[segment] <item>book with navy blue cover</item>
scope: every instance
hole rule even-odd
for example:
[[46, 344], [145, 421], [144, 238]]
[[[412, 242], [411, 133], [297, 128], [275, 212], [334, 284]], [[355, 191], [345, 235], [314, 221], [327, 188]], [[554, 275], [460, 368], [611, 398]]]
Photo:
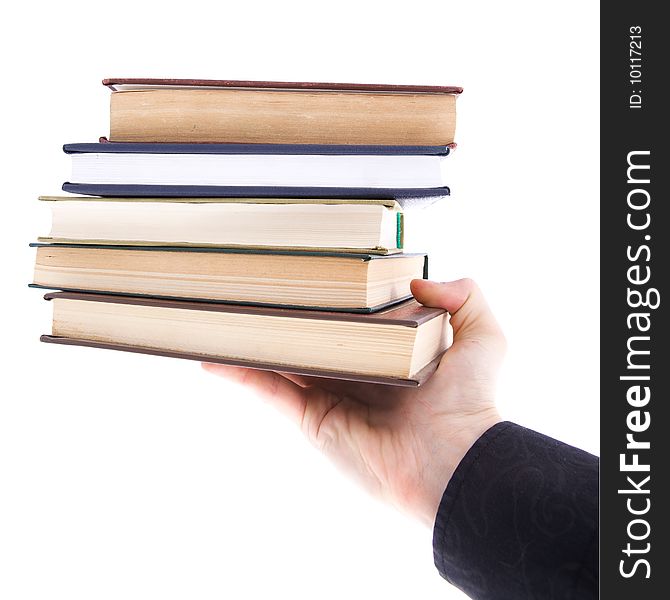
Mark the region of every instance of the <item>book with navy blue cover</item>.
[[455, 144], [438, 146], [349, 145], [325, 144], [275, 144], [221, 143], [134, 143], [112, 142], [97, 142], [95, 143], [72, 143], [63, 145], [63, 151], [68, 154], [85, 153], [126, 153], [149, 154], [209, 154], [294, 155], [437, 155], [446, 156], [455, 148]]
[[66, 144], [62, 149], [72, 157], [72, 179], [62, 185], [64, 191], [88, 195], [129, 197], [138, 196], [176, 197], [181, 196], [203, 197], [362, 198], [394, 198], [402, 201], [433, 199], [450, 194], [444, 179], [445, 159], [454, 146], [401, 146], [282, 144], [197, 144], [107, 143]]

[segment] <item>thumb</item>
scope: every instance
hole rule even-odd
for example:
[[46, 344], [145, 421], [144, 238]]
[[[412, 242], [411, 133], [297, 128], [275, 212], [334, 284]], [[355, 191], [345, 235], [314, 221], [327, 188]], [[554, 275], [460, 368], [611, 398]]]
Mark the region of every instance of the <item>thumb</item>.
[[419, 279], [411, 281], [411, 291], [417, 301], [426, 306], [446, 309], [451, 315], [451, 323], [454, 333], [454, 341], [475, 340], [481, 341], [485, 339], [503, 347], [505, 343], [504, 336], [481, 291], [475, 282], [470, 279], [462, 279], [450, 282], [440, 283]]

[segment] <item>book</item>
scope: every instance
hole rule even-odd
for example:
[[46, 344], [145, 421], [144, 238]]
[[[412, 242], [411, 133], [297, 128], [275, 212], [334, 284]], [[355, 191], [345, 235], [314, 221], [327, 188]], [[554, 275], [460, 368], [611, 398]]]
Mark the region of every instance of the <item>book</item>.
[[62, 149], [72, 157], [72, 178], [62, 186], [65, 191], [89, 195], [110, 196], [302, 197], [360, 197], [364, 198], [429, 197], [448, 195], [444, 170], [450, 147], [244, 144], [85, 143], [81, 144], [66, 144]]
[[375, 255], [277, 251], [229, 250], [216, 248], [116, 246], [61, 244], [30, 244], [37, 249], [33, 286], [54, 289], [246, 304], [262, 304], [287, 307], [372, 312], [411, 297], [410, 284], [411, 279], [427, 277], [427, 256], [420, 254]]
[[110, 140], [117, 142], [170, 142], [318, 144], [444, 145], [454, 142], [456, 119], [456, 99], [463, 89], [459, 87], [332, 83], [157, 79], [105, 79], [102, 83], [112, 90], [110, 101]]
[[90, 243], [122, 245], [200, 246], [335, 250], [386, 254], [400, 251], [403, 245], [403, 213], [398, 203], [389, 199], [358, 200], [255, 198], [138, 198], [71, 196], [43, 196], [39, 199], [52, 210], [52, 222], [50, 235], [38, 239], [43, 242]]
[[43, 342], [89, 346], [237, 365], [309, 375], [411, 386], [420, 385], [430, 376], [442, 354], [451, 342], [448, 313], [442, 309], [425, 307], [412, 300], [377, 313], [359, 314], [185, 302], [118, 296], [57, 292], [44, 295], [53, 305], [52, 334], [40, 337]]

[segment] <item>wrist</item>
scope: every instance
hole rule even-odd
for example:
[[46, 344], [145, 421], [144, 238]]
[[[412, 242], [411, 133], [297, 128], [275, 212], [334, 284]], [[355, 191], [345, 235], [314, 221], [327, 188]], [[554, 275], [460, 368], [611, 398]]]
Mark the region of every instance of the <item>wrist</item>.
[[424, 492], [421, 496], [417, 507], [417, 514], [428, 526], [432, 528], [444, 492], [451, 478], [468, 451], [481, 436], [489, 429], [502, 420], [495, 407], [491, 407], [473, 414], [456, 417], [448, 416], [448, 427], [440, 428], [436, 439], [440, 441], [430, 450], [424, 466]]

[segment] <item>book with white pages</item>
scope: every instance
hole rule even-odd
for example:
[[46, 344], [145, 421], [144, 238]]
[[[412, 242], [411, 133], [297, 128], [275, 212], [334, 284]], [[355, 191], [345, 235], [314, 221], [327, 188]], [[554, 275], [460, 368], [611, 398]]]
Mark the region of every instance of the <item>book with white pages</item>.
[[448, 146], [376, 146], [265, 144], [197, 144], [119, 143], [108, 142], [89, 144], [66, 144], [63, 150], [72, 157], [72, 174], [70, 180], [62, 185], [65, 192], [104, 196], [284, 197], [289, 198], [432, 198], [449, 195], [449, 189], [446, 183], [446, 158], [452, 149]]

